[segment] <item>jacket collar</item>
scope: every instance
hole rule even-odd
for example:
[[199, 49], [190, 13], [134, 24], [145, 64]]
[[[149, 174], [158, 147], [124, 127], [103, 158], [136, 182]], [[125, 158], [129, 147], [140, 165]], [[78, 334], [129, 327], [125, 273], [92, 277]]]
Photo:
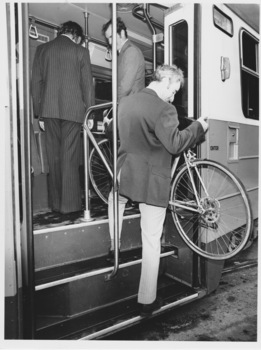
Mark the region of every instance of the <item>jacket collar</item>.
[[147, 87], [146, 87], [141, 91], [148, 94], [153, 95], [158, 97], [157, 93], [152, 89]]

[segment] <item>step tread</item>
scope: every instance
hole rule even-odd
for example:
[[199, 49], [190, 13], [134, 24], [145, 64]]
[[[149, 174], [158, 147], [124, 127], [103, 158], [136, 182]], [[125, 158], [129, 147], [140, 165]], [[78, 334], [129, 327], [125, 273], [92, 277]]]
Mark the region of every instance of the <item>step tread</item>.
[[[143, 318], [139, 317], [139, 304], [137, 304], [137, 296], [94, 310], [87, 312], [84, 314], [71, 317], [49, 317], [38, 317], [37, 322], [37, 326], [36, 339], [79, 339], [116, 325], [121, 329], [126, 328], [126, 321], [132, 319], [133, 319], [135, 324], [141, 322]], [[165, 306], [174, 302], [195, 294], [195, 290], [178, 282], [168, 278], [165, 276], [161, 276], [159, 280], [158, 289], [158, 296], [161, 297]]]
[[[66, 264], [49, 268], [39, 270], [35, 272], [35, 285], [38, 286], [44, 284], [62, 280], [66, 278], [74, 277], [74, 276], [101, 269], [105, 268], [109, 268], [114, 265], [106, 260], [107, 255], [103, 256], [97, 257], [90, 259], [74, 262], [70, 264]], [[121, 251], [121, 264], [123, 264], [132, 261], [140, 260], [142, 252], [141, 248], [137, 248], [131, 250]], [[166, 252], [176, 251], [176, 248], [172, 246], [163, 246], [162, 249], [162, 253], [168, 253]]]

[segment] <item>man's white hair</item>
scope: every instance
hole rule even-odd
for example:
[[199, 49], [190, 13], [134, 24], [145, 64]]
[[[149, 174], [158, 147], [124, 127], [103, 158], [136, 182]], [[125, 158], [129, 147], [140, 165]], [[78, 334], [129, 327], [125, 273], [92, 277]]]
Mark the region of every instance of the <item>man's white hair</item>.
[[167, 77], [171, 80], [180, 81], [182, 87], [184, 84], [184, 75], [182, 70], [175, 65], [169, 66], [171, 65], [161, 65], [157, 67], [153, 75], [152, 80], [153, 81], [161, 81], [166, 77]]

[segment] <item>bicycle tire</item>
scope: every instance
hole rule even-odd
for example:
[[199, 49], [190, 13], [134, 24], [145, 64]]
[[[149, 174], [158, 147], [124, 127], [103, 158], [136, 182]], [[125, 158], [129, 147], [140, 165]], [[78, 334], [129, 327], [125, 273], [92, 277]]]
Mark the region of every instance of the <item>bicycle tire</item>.
[[[101, 199], [108, 205], [108, 197], [112, 187], [112, 179], [107, 169], [95, 148], [93, 148], [90, 154], [89, 161], [89, 176], [93, 187], [96, 192]], [[99, 140], [98, 145], [100, 149], [107, 161], [112, 170], [113, 159], [112, 148], [112, 142], [108, 139], [104, 139], [100, 141]]]
[[[253, 222], [251, 208], [248, 196], [241, 181], [227, 168], [217, 162], [208, 160], [195, 160], [192, 167], [190, 167], [192, 175], [197, 184], [197, 190], [203, 211], [200, 213], [195, 194], [186, 164], [182, 165], [174, 179], [171, 187], [170, 200], [170, 207], [175, 225], [180, 235], [186, 244], [194, 251], [205, 258], [216, 260], [224, 260], [233, 257], [244, 248], [250, 236]], [[207, 194], [196, 173], [196, 168], [199, 170], [205, 186]]]

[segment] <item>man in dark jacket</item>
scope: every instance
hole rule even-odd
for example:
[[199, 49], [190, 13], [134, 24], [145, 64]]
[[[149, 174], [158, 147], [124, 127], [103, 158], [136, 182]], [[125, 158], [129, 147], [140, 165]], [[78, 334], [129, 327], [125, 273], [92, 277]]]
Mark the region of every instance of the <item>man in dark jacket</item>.
[[[157, 68], [152, 81], [147, 88], [136, 94], [123, 98], [119, 104], [118, 117], [120, 145], [117, 167], [119, 171], [119, 229], [121, 229], [124, 207], [128, 198], [138, 203], [141, 215], [141, 229], [143, 250], [142, 257], [142, 266], [138, 297], [138, 301], [142, 306], [142, 315], [148, 315], [161, 306], [156, 298], [158, 271], [159, 267], [161, 239], [166, 211], [168, 205], [171, 177], [171, 165], [172, 157], [179, 154], [190, 147], [204, 140], [204, 134], [208, 127], [203, 116], [180, 132], [178, 128], [179, 123], [176, 108], [169, 102], [173, 102], [176, 93], [184, 82], [183, 72], [175, 66], [164, 65]], [[109, 224], [111, 236], [114, 230], [112, 192], [109, 197]]]
[[[117, 20], [117, 35], [116, 42], [118, 54], [118, 74], [117, 78], [118, 82], [117, 89], [117, 97], [118, 103], [122, 97], [133, 94], [141, 90], [145, 87], [145, 62], [144, 57], [140, 49], [129, 40], [128, 37], [127, 29], [123, 21], [118, 17]], [[112, 45], [112, 22], [111, 20], [103, 26], [103, 32], [110, 46]]]
[[83, 30], [77, 23], [70, 21], [63, 24], [57, 37], [53, 40], [37, 47], [33, 65], [31, 86], [33, 101], [34, 115], [44, 119], [46, 134], [46, 147], [49, 166], [49, 185], [50, 201], [52, 210], [64, 213], [75, 212], [81, 210], [81, 193], [79, 173], [80, 158], [81, 154], [80, 132], [87, 108], [94, 104], [94, 95], [89, 51], [80, 45], [83, 39]]

